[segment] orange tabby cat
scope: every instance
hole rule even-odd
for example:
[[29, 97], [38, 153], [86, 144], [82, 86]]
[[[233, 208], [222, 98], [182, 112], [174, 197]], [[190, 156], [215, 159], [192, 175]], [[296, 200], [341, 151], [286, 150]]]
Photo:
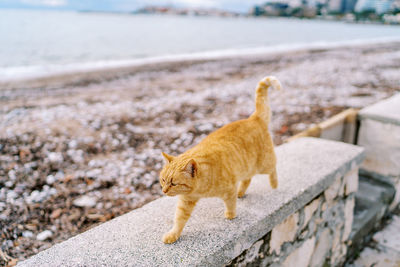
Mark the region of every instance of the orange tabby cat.
[[167, 162], [160, 174], [160, 181], [163, 193], [169, 196], [179, 195], [173, 228], [163, 236], [163, 243], [173, 243], [178, 239], [198, 200], [205, 197], [218, 197], [223, 199], [226, 208], [225, 216], [228, 220], [236, 217], [236, 205], [237, 197], [243, 197], [252, 179], [255, 174], [268, 174], [272, 188], [277, 188], [276, 159], [272, 140], [268, 130], [268, 124], [270, 120], [270, 109], [268, 101], [268, 88], [271, 86], [278, 90], [282, 87], [275, 77], [266, 77], [259, 82], [256, 91], [256, 110], [249, 118], [228, 124], [209, 135], [197, 145], [177, 157], [162, 153]]

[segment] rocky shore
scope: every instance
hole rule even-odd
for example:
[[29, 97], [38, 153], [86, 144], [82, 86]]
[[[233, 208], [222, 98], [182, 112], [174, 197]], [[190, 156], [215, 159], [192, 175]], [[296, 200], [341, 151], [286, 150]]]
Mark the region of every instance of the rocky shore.
[[370, 104], [400, 91], [400, 42], [386, 44], [344, 47], [326, 50], [297, 51], [284, 54], [253, 56], [214, 60], [189, 61], [130, 68], [105, 72], [71, 75], [57, 79], [9, 83], [0, 85], [0, 265], [13, 264], [89, 228], [141, 206], [161, 195], [157, 172], [162, 168], [161, 150], [176, 155], [188, 149], [214, 130], [229, 122], [248, 117], [254, 109], [254, 89], [259, 79], [266, 75], [273, 75], [281, 79], [284, 90], [270, 92], [270, 100], [273, 113], [271, 125], [275, 143], [279, 144], [292, 135], [349, 107], [359, 108]]

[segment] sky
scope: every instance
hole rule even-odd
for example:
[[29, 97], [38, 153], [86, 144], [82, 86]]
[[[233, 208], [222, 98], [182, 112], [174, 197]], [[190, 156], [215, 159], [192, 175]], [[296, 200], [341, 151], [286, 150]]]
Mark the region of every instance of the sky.
[[180, 7], [192, 7], [215, 8], [240, 12], [246, 12], [254, 5], [266, 2], [266, 0], [0, 0], [0, 8], [22, 8], [45, 9], [70, 10], [81, 10], [104, 11], [112, 11], [129, 12], [141, 7], [149, 5], [170, 5]]

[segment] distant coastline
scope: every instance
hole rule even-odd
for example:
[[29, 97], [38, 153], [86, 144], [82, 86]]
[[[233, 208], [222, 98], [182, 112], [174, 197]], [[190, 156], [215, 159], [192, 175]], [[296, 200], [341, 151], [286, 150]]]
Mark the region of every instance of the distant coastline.
[[214, 9], [198, 8], [179, 8], [172, 6], [146, 6], [136, 10], [130, 13], [135, 14], [166, 14], [171, 15], [194, 16], [209, 16], [230, 17], [234, 17], [247, 16], [248, 14], [217, 9], [213, 8]]
[[256, 5], [246, 13], [242, 13], [216, 9], [194, 8], [180, 8], [172, 6], [145, 6], [130, 13], [135, 14], [160, 14], [190, 16], [208, 16], [231, 17], [288, 17], [327, 20], [343, 21], [357, 23], [367, 23], [400, 24], [400, 0], [387, 0], [393, 2], [393, 7], [388, 5], [383, 8], [382, 5], [375, 4], [361, 0], [329, 0], [324, 4], [318, 1], [314, 2], [306, 0], [300, 2], [296, 0], [273, 0], [260, 5]]

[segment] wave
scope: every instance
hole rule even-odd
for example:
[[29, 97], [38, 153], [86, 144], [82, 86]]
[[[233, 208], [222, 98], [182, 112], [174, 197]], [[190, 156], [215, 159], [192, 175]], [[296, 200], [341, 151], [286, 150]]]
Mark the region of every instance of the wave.
[[384, 37], [386, 38], [366, 39], [358, 39], [343, 41], [329, 42], [323, 41], [308, 43], [284, 44], [270, 46], [249, 48], [217, 50], [182, 54], [174, 54], [161, 56], [120, 60], [102, 61], [53, 65], [37, 65], [6, 67], [0, 67], [0, 81], [4, 82], [29, 79], [42, 78], [50, 77], [60, 75], [98, 71], [128, 67], [132, 67], [151, 64], [186, 61], [201, 60], [213, 60], [236, 57], [264, 55], [278, 53], [291, 52], [304, 50], [327, 49], [336, 48], [346, 46], [352, 46], [369, 45], [400, 41], [400, 37]]

